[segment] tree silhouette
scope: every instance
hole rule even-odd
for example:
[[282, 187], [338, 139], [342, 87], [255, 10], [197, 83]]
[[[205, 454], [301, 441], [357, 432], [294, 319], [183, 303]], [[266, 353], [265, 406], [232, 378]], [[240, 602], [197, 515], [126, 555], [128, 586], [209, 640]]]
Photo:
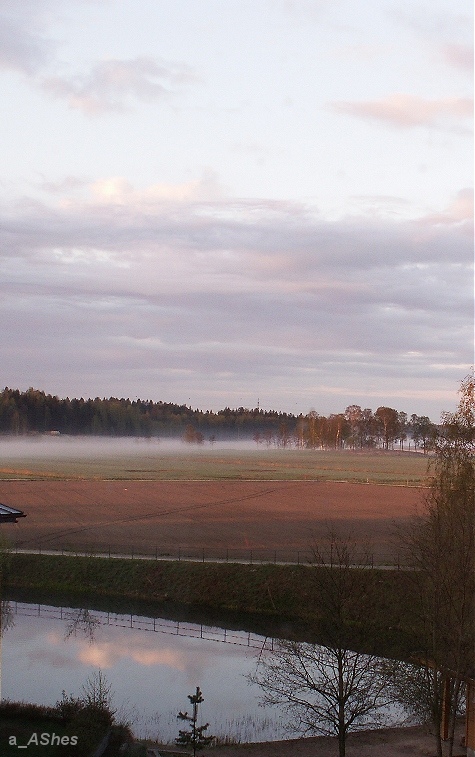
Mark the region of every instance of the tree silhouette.
[[[250, 681], [259, 685], [263, 691], [261, 698], [264, 704], [282, 706], [292, 717], [291, 728], [305, 734], [319, 734], [338, 737], [338, 757], [345, 757], [348, 732], [384, 725], [384, 709], [391, 701], [391, 694], [388, 690], [384, 663], [376, 656], [350, 649], [357, 630], [367, 626], [367, 620], [373, 610], [368, 588], [377, 578], [376, 573], [368, 570], [371, 564], [369, 554], [358, 550], [351, 537], [341, 537], [331, 531], [324, 549], [314, 546], [315, 581], [317, 582], [322, 617], [317, 630], [321, 644], [282, 640], [275, 644], [272, 651], [261, 655], [255, 673], [248, 677]], [[362, 581], [363, 571], [368, 580]]]
[[180, 730], [178, 738], [176, 740], [176, 745], [187, 746], [191, 746], [193, 750], [193, 757], [195, 757], [197, 750], [201, 750], [212, 743], [214, 737], [209, 735], [205, 735], [205, 731], [209, 728], [209, 723], [199, 726], [197, 726], [199, 705], [204, 701], [201, 690], [197, 686], [195, 695], [187, 695], [193, 707], [192, 714], [188, 716], [188, 712], [179, 712], [177, 718], [181, 720], [190, 723], [190, 729], [186, 730]]

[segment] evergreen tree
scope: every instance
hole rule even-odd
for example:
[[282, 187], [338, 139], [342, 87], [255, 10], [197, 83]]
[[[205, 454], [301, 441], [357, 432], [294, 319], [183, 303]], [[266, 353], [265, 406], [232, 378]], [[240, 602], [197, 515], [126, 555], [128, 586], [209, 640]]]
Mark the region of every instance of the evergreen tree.
[[179, 712], [177, 718], [190, 724], [189, 730], [179, 730], [179, 736], [176, 740], [176, 745], [187, 746], [191, 746], [193, 750], [193, 757], [195, 757], [197, 750], [201, 750], [212, 743], [214, 736], [205, 735], [205, 731], [209, 728], [209, 723], [199, 726], [197, 726], [199, 705], [204, 701], [201, 690], [197, 686], [195, 695], [187, 695], [193, 707], [192, 714], [188, 716], [188, 712]]

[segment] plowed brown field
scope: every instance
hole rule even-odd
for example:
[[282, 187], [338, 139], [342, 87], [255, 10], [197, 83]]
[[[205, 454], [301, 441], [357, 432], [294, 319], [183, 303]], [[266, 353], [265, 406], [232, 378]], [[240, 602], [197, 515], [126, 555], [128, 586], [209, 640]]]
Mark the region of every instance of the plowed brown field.
[[172, 556], [205, 549], [207, 556], [223, 557], [228, 549], [229, 556], [246, 557], [252, 549], [257, 560], [265, 551], [277, 550], [277, 559], [290, 559], [297, 550], [307, 550], [313, 541], [328, 533], [329, 524], [342, 528], [362, 542], [369, 541], [371, 549], [381, 558], [389, 552], [393, 525], [407, 520], [422, 503], [424, 489], [415, 487], [314, 481], [73, 481], [5, 481], [0, 481], [0, 502], [25, 510], [28, 516], [17, 524], [1, 528], [16, 546], [52, 548], [90, 548], [141, 553], [168, 553]]

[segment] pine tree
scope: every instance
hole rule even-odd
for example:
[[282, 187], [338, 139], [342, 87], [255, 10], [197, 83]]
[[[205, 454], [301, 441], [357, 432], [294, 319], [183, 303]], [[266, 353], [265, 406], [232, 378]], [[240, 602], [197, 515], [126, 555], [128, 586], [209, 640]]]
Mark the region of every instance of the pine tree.
[[209, 723], [199, 726], [197, 726], [199, 705], [204, 701], [201, 690], [197, 686], [195, 695], [187, 695], [193, 707], [192, 715], [188, 715], [188, 712], [179, 712], [177, 718], [181, 720], [190, 723], [190, 730], [179, 730], [179, 736], [176, 740], [176, 745], [187, 746], [191, 746], [193, 750], [193, 757], [196, 757], [196, 751], [204, 748], [212, 743], [214, 737], [209, 735], [205, 735], [205, 731], [209, 728]]

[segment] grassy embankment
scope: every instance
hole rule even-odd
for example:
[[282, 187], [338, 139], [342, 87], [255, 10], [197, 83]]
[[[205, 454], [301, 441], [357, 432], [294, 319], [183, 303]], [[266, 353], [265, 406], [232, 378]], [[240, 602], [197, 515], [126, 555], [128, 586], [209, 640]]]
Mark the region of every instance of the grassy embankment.
[[[321, 568], [305, 566], [254, 565], [112, 560], [98, 558], [18, 554], [12, 556], [5, 578], [5, 589], [41, 591], [53, 603], [54, 594], [66, 594], [79, 602], [88, 597], [99, 610], [102, 603], [115, 599], [144, 602], [156, 607], [157, 615], [168, 607], [183, 606], [198, 613], [205, 611], [218, 617], [232, 614], [242, 628], [274, 636], [295, 637], [303, 640], [318, 641], [321, 624], [328, 620], [321, 614]], [[415, 601], [412, 597], [412, 576], [406, 571], [381, 571], [368, 569], [360, 571], [361, 590], [358, 597], [358, 617], [365, 617], [364, 627], [360, 622], [354, 624], [353, 637], [354, 646], [386, 656], [405, 656], [414, 649], [411, 631]]]

